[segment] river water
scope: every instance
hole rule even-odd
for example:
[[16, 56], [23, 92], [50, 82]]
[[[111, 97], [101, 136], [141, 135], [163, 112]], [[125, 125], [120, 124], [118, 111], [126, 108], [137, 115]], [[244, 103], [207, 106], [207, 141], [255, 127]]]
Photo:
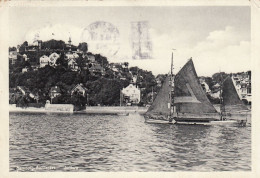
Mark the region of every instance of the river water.
[[10, 124], [9, 153], [10, 171], [31, 171], [35, 172], [46, 171], [50, 172], [55, 171], [141, 171], [251, 171], [251, 127], [211, 126], [156, 124], [152, 124], [144, 123], [144, 118], [137, 114], [126, 116], [102, 115], [68, 114], [10, 113]]

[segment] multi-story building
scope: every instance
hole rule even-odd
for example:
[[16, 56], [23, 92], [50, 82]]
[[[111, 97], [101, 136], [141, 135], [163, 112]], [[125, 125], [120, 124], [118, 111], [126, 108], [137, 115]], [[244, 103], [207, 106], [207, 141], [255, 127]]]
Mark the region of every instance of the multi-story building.
[[57, 59], [61, 56], [60, 55], [54, 52], [55, 53], [52, 53], [49, 57], [49, 65], [51, 66], [55, 66], [56, 64]]
[[40, 63], [40, 68], [44, 67], [49, 64], [49, 57], [45, 55], [41, 56], [43, 57], [40, 57], [39, 61]]
[[45, 55], [41, 56], [39, 62], [40, 60], [40, 68], [47, 66], [45, 65], [55, 66], [56, 64], [57, 59], [60, 57], [59, 54], [58, 54], [54, 52], [55, 53], [52, 53], [49, 57]]
[[65, 55], [67, 60], [74, 59], [80, 58], [78, 57], [80, 56], [76, 53], [74, 53], [68, 52], [70, 53], [66, 53], [66, 55]]
[[78, 65], [75, 59], [73, 59], [73, 58], [69, 60], [68, 65], [71, 70], [76, 71], [78, 70]]
[[40, 60], [40, 68], [42, 68], [49, 64], [49, 60], [50, 60], [48, 56], [44, 55], [41, 57], [40, 58], [39, 62]]
[[141, 92], [139, 88], [134, 86], [135, 85], [131, 84], [125, 88], [123, 88], [121, 92], [126, 103], [130, 103], [137, 104], [140, 102], [141, 98]]
[[241, 100], [244, 100], [248, 102], [249, 103], [251, 103], [251, 71], [246, 72], [234, 74], [232, 76], [232, 80], [234, 85]]
[[15, 64], [17, 60], [17, 54], [18, 56], [17, 51], [10, 51], [9, 54], [9, 59], [11, 62], [11, 64]]

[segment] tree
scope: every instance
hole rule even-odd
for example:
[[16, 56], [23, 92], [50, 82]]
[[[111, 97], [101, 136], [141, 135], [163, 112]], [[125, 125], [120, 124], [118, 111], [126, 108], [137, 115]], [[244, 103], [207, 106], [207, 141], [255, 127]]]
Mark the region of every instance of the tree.
[[81, 55], [80, 53], [79, 56], [76, 60], [76, 62], [81, 71], [85, 68], [86, 68], [87, 64], [87, 58], [83, 57], [82, 53]]
[[126, 67], [127, 69], [129, 65], [129, 63], [128, 62], [124, 62], [124, 64]]
[[17, 100], [17, 104], [16, 102], [17, 106], [18, 107], [27, 107], [28, 106], [28, 102], [25, 96], [20, 96]]
[[213, 79], [210, 77], [205, 77], [205, 81], [209, 87], [209, 88], [211, 91], [214, 84]]
[[25, 52], [26, 47], [28, 47], [28, 42], [26, 41], [20, 46], [19, 51], [21, 52]]
[[56, 64], [61, 66], [62, 67], [66, 69], [68, 68], [68, 63], [65, 59], [65, 55], [63, 51], [60, 55], [61, 56], [57, 59]]
[[107, 58], [99, 54], [95, 54], [94, 57], [95, 55], [95, 59], [100, 65], [101, 63], [102, 67], [106, 67], [108, 65], [108, 61]]
[[216, 73], [212, 75], [213, 81], [214, 81], [218, 83], [222, 83], [224, 80], [229, 74], [227, 74], [224, 72], [219, 72], [221, 73]]
[[9, 47], [9, 52], [12, 51], [16, 51], [16, 47]]
[[78, 48], [78, 49], [84, 53], [87, 53], [88, 49], [88, 44], [84, 42], [83, 43], [79, 43]]
[[42, 43], [42, 48], [45, 49], [57, 49], [55, 50], [59, 49], [61, 50], [65, 48], [65, 46], [66, 46], [64, 41], [60, 40], [59, 41], [57, 40], [52, 39], [52, 40], [47, 41]]

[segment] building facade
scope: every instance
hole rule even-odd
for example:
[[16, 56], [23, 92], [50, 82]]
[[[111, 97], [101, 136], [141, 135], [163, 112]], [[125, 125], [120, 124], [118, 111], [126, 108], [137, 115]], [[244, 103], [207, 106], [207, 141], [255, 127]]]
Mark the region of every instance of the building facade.
[[56, 64], [57, 59], [61, 56], [60, 55], [54, 52], [55, 53], [52, 53], [49, 57], [49, 65], [51, 66], [55, 66]]
[[135, 104], [138, 104], [140, 102], [141, 98], [141, 90], [137, 87], [132, 84], [131, 84], [125, 88], [123, 88], [121, 92], [123, 96], [123, 98], [127, 98], [127, 101], [125, 101], [131, 103]]
[[234, 85], [241, 100], [243, 100], [249, 103], [251, 103], [251, 71], [247, 71], [249, 72], [246, 72], [235, 74], [232, 75], [232, 80]]
[[41, 57], [40, 58], [39, 62], [40, 60], [40, 68], [42, 68], [49, 64], [49, 57], [45, 55], [44, 55]]

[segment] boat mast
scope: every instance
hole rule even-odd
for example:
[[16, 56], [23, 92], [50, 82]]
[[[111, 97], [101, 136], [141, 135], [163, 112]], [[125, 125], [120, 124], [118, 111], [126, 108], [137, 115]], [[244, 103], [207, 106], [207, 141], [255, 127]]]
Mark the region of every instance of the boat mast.
[[152, 103], [154, 99], [153, 100], [154, 96], [153, 87], [152, 85]]
[[171, 91], [172, 93], [171, 89], [172, 85], [172, 72], [173, 58], [173, 53], [172, 51], [171, 65], [170, 80], [169, 84], [170, 90], [169, 94], [170, 102], [169, 108], [170, 106], [169, 120], [171, 123], [171, 118], [172, 116], [171, 115], [172, 111], [171, 113], [172, 103], [172, 96]]
[[[172, 119], [172, 114], [173, 110], [172, 112], [173, 106], [173, 96], [172, 98], [173, 94], [174, 90], [173, 92], [173, 85], [172, 87], [173, 81], [173, 51], [172, 51], [171, 64], [170, 80], [170, 84], [169, 88], [170, 86], [170, 91], [169, 95], [170, 99], [170, 113], [169, 117], [170, 116], [169, 120], [171, 123]], [[172, 49], [172, 50], [176, 50], [177, 49]]]
[[221, 120], [225, 120], [226, 118], [225, 119], [226, 116], [224, 102], [222, 94], [223, 96], [223, 77], [221, 71], [220, 73], [221, 77], [220, 86], [220, 110]]
[[122, 91], [120, 89], [120, 106], [122, 106]]

